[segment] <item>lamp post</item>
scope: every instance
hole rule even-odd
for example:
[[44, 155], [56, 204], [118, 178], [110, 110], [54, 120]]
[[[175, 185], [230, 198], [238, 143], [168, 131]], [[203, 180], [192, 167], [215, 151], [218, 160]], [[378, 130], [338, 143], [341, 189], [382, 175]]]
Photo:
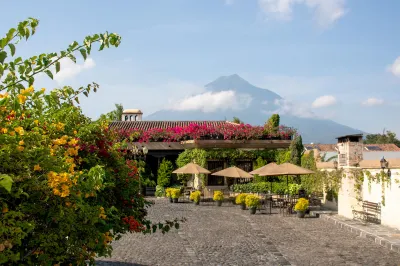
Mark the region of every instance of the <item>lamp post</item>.
[[386, 158], [382, 157], [382, 159], [380, 161], [380, 165], [383, 172], [384, 172], [385, 168], [389, 169], [387, 171], [387, 175], [390, 179], [391, 175], [391, 170], [389, 168], [389, 162], [384, 159]]

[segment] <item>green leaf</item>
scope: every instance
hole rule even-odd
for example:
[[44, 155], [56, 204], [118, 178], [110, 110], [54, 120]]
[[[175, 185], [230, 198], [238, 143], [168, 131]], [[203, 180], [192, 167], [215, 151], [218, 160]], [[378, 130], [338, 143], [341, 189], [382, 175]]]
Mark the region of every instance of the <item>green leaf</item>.
[[80, 48], [80, 52], [82, 56], [84, 59], [85, 61], [87, 57], [87, 55], [86, 51], [83, 47], [81, 50]]
[[68, 56], [75, 64], [76, 62], [76, 57], [74, 55], [70, 54]]
[[11, 190], [11, 189], [13, 181], [11, 177], [9, 175], [1, 174], [0, 175], [0, 186], [1, 186], [6, 189], [10, 194]]
[[11, 51], [11, 55], [14, 56], [15, 52], [16, 49], [14, 44], [11, 43], [9, 44], [8, 45]]
[[80, 98], [76, 97], [73, 99], [79, 104], [80, 104], [79, 99]]
[[83, 94], [87, 97], [88, 97], [88, 93], [87, 92], [83, 92]]
[[7, 57], [7, 53], [4, 51], [0, 51], [0, 63], [3, 64], [6, 57]]
[[0, 64], [0, 78], [2, 76], [4, 72], [4, 68], [2, 64]]
[[6, 39], [7, 37], [8, 41], [11, 41], [15, 32], [16, 32], [16, 29], [15, 28], [11, 28], [7, 34]]
[[55, 64], [56, 69], [56, 73], [58, 73], [60, 70], [60, 63], [58, 60]]
[[49, 70], [45, 70], [44, 72], [52, 79], [53, 79], [53, 75], [51, 71]]

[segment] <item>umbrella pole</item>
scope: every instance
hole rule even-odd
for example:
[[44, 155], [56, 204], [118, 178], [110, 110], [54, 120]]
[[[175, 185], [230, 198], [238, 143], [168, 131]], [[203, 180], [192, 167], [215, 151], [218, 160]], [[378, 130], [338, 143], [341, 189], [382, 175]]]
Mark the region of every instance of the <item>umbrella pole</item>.
[[287, 188], [288, 186], [288, 174], [287, 176]]

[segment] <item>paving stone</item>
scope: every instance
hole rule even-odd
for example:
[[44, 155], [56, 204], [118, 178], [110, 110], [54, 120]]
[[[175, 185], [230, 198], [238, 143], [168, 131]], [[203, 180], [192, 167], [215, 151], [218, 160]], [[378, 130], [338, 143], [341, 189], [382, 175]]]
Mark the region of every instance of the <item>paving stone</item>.
[[[176, 217], [186, 217], [188, 222], [181, 224], [180, 230], [173, 230], [166, 234], [156, 233], [151, 235], [133, 234], [127, 234], [113, 244], [114, 251], [112, 258], [98, 258], [97, 265], [225, 265], [357, 265], [400, 265], [400, 254], [378, 245], [366, 238], [370, 234], [361, 231], [357, 232], [350, 227], [346, 230], [340, 229], [341, 223], [333, 223], [323, 219], [299, 219], [293, 216], [282, 216], [275, 212], [271, 215], [261, 214], [250, 215], [248, 211], [242, 211], [237, 206], [225, 204], [221, 207], [214, 206], [210, 204], [195, 206], [189, 203], [173, 204], [164, 199], [155, 199], [155, 205], [149, 208], [149, 217], [155, 222]], [[392, 245], [393, 251], [400, 248]]]

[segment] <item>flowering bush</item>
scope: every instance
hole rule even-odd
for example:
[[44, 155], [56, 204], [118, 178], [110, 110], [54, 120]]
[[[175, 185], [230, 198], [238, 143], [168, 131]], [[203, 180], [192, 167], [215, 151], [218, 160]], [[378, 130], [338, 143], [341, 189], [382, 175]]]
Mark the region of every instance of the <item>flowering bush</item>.
[[166, 188], [165, 191], [165, 195], [167, 198], [171, 198], [172, 197], [171, 193], [173, 188]]
[[245, 204], [245, 199], [246, 201], [247, 194], [243, 193], [239, 194], [237, 197], [236, 195], [235, 203], [239, 205], [241, 205]]
[[0, 239], [0, 264], [15, 265], [46, 265], [63, 264], [86, 265], [86, 260], [93, 264], [95, 256], [110, 256], [112, 251], [111, 242], [128, 232], [138, 232], [149, 233], [159, 228], [164, 232], [168, 232], [171, 226], [179, 227], [176, 221], [153, 225], [146, 217], [146, 208], [149, 204], [139, 193], [137, 164], [131, 161], [126, 161], [125, 154], [118, 151], [119, 136], [108, 129], [107, 123], [101, 121], [93, 123], [84, 115], [78, 106], [80, 93], [86, 95], [92, 90], [96, 91], [99, 86], [95, 84], [75, 90], [70, 87], [53, 90], [46, 94], [46, 90], [33, 88], [34, 75], [43, 72], [52, 78], [54, 72], [60, 71], [60, 59], [68, 57], [74, 60], [74, 52], [79, 50], [84, 58], [89, 54], [93, 43], [102, 41], [100, 48], [119, 45], [120, 37], [115, 34], [103, 34], [86, 37], [82, 46], [75, 42], [65, 51], [32, 57], [24, 61], [19, 56], [13, 61], [6, 61], [9, 52], [14, 57], [16, 43], [23, 38], [28, 39], [35, 31], [38, 21], [33, 18], [19, 24], [17, 29], [11, 29], [4, 38], [0, 40]]
[[201, 192], [199, 191], [195, 191], [191, 193], [190, 196], [190, 200], [194, 201], [195, 202], [199, 202], [201, 197]]
[[263, 126], [252, 126], [248, 124], [235, 124], [227, 123], [222, 125], [216, 126], [204, 124], [205, 125], [191, 124], [185, 127], [153, 128], [145, 131], [136, 129], [124, 130], [115, 130], [120, 135], [121, 139], [129, 139], [130, 141], [145, 142], [178, 142], [188, 140], [206, 139], [223, 140], [254, 140], [273, 139], [290, 140], [295, 132], [293, 129], [282, 126], [280, 126], [276, 132], [270, 133], [265, 133]]
[[181, 193], [180, 189], [175, 188], [171, 188], [171, 198], [176, 199], [180, 197]]
[[300, 198], [297, 202], [294, 208], [295, 211], [303, 212], [306, 211], [309, 205], [309, 201], [308, 200], [304, 198]]
[[260, 205], [260, 200], [258, 196], [254, 195], [247, 195], [245, 201], [246, 206], [250, 208], [252, 208], [256, 207]]
[[213, 198], [214, 201], [222, 201], [224, 199], [224, 195], [223, 195], [222, 191], [214, 191]]

